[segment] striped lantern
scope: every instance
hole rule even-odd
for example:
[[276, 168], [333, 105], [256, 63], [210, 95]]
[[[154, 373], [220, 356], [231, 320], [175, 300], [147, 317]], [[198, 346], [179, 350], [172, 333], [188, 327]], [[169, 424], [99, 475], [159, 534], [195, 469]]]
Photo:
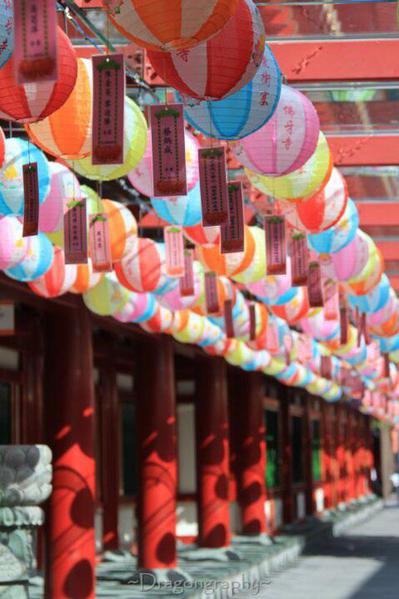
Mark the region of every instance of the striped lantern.
[[[193, 47], [217, 34], [234, 14], [237, 9], [238, 0], [185, 0], [177, 0], [172, 3], [167, 3], [163, 0], [125, 0], [121, 5], [118, 11], [113, 11], [108, 15], [113, 24], [123, 36], [145, 48], [167, 51]], [[105, 6], [106, 1], [102, 1]]]
[[194, 226], [188, 227], [184, 227], [183, 233], [186, 238], [193, 243], [197, 245], [208, 246], [219, 244], [220, 240], [220, 226], [204, 227], [199, 224]]
[[384, 273], [378, 285], [373, 288], [369, 293], [357, 296], [348, 295], [349, 304], [354, 308], [358, 308], [360, 312], [367, 313], [374, 313], [380, 310], [388, 303], [390, 296], [390, 291], [391, 289], [389, 279]]
[[[212, 317], [219, 317], [223, 316], [224, 310], [224, 302], [227, 300], [232, 300], [234, 306], [237, 296], [237, 289], [229, 278], [222, 276], [216, 276], [216, 286], [219, 309], [219, 311], [212, 314]], [[193, 311], [206, 317], [207, 313], [206, 297], [205, 292], [199, 297], [196, 306], [192, 308]]]
[[20, 263], [24, 258], [27, 252], [29, 243], [29, 238], [25, 238], [22, 236], [23, 232], [23, 228], [21, 223], [16, 216], [9, 215], [0, 218], [0, 269], [3, 270], [13, 267]]
[[87, 308], [95, 314], [103, 316], [110, 316], [123, 309], [123, 308], [129, 299], [129, 291], [120, 284], [114, 273], [106, 273], [97, 285], [82, 295], [83, 300]]
[[255, 243], [255, 249], [253, 259], [247, 268], [241, 272], [231, 276], [235, 281], [243, 284], [254, 283], [265, 278], [266, 274], [266, 246], [265, 233], [263, 229], [256, 226], [250, 227], [250, 231]]
[[298, 287], [294, 296], [290, 301], [281, 306], [275, 305], [271, 307], [273, 314], [287, 321], [291, 325], [295, 324], [305, 317], [309, 310], [309, 303], [307, 289], [303, 287]]
[[15, 266], [4, 271], [6, 275], [13, 279], [23, 282], [33, 281], [46, 273], [50, 268], [53, 261], [54, 253], [53, 245], [42, 232], [36, 236], [29, 238], [27, 251], [22, 261]]
[[[143, 195], [150, 197], [154, 196], [153, 183], [152, 141], [151, 131], [148, 131], [147, 146], [143, 158], [139, 163], [128, 175], [129, 183]], [[186, 166], [187, 186], [189, 191], [195, 187], [199, 180], [198, 159], [198, 155], [199, 143], [193, 134], [186, 130], [185, 133], [185, 150]]]
[[153, 317], [148, 320], [144, 322], [140, 323], [140, 327], [148, 332], [153, 333], [168, 333], [173, 321], [174, 316], [173, 312], [166, 308], [160, 305], [158, 305], [155, 313]]
[[92, 146], [91, 132], [92, 128], [92, 94], [93, 84], [91, 59], [78, 59], [78, 66], [76, 82], [71, 94], [63, 106], [41, 121], [26, 126], [27, 133], [32, 141], [39, 147], [52, 156], [75, 160], [85, 157], [91, 152]]
[[287, 256], [287, 274], [275, 276], [276, 275], [269, 275], [254, 283], [246, 284], [249, 291], [260, 299], [266, 304], [271, 305], [277, 305], [285, 302], [284, 300], [289, 301], [294, 295], [294, 288], [291, 288], [291, 275], [290, 258]]
[[118, 279], [123, 286], [132, 291], [139, 292], [154, 292], [163, 282], [165, 275], [165, 265], [164, 254], [161, 250], [162, 246], [150, 239], [135, 237], [132, 241], [130, 250], [115, 267], [115, 272]]
[[241, 139], [256, 131], [266, 123], [272, 116], [277, 106], [281, 91], [281, 72], [270, 48], [266, 46], [261, 65], [252, 81], [235, 93], [217, 102], [201, 101], [185, 96], [183, 97], [185, 118], [193, 127], [208, 137], [229, 140]]
[[63, 230], [64, 207], [71, 201], [80, 199], [81, 195], [80, 184], [73, 172], [68, 168], [62, 164], [55, 162], [49, 162], [50, 187], [49, 192], [40, 208], [39, 217], [39, 230], [43, 232], [53, 232]]
[[253, 78], [261, 63], [265, 45], [265, 33], [263, 23], [259, 12], [252, 0], [238, 0], [237, 10], [219, 34], [192, 49], [167, 53], [163, 52], [149, 51], [148, 56], [155, 71], [168, 85], [173, 87], [182, 93], [201, 100], [218, 100], [235, 93], [249, 83]]
[[201, 197], [199, 183], [185, 196], [161, 198], [151, 198], [151, 204], [158, 216], [165, 221], [173, 225], [190, 226], [198, 225], [202, 220]]
[[309, 99], [296, 89], [283, 85], [279, 101], [272, 117], [262, 128], [232, 145], [233, 151], [238, 161], [244, 166], [252, 171], [262, 175], [275, 176], [281, 176], [286, 175], [300, 168], [308, 161], [315, 151], [318, 140], [320, 126], [318, 114]]
[[92, 262], [89, 257], [87, 264], [78, 264], [77, 267], [76, 277], [74, 283], [70, 289], [70, 293], [81, 294], [85, 293], [97, 285], [103, 277], [102, 273], [93, 271]]
[[11, 57], [14, 47], [14, 25], [13, 4], [13, 0], [0, 0], [0, 68], [4, 66]]
[[6, 115], [9, 119], [24, 123], [34, 122], [43, 119], [62, 107], [74, 89], [77, 76], [77, 61], [75, 52], [69, 39], [62, 29], [58, 28], [57, 38], [58, 60], [58, 77], [56, 81], [31, 83], [22, 86], [17, 83], [13, 57], [0, 70], [0, 111]]
[[182, 296], [179, 285], [159, 296], [158, 300], [161, 305], [173, 311], [193, 308], [198, 302], [204, 291], [204, 275], [202, 265], [197, 261], [193, 261], [193, 271], [194, 293], [189, 296]]
[[360, 229], [358, 229], [353, 240], [341, 250], [333, 254], [321, 254], [319, 257], [321, 266], [326, 277], [342, 282], [346, 281], [359, 275], [368, 263], [372, 253], [376, 251], [376, 247], [371, 238]]
[[49, 163], [43, 152], [29, 142], [19, 138], [8, 138], [5, 143], [5, 156], [3, 164], [0, 170], [0, 214], [11, 214], [22, 215], [24, 208], [23, 169], [24, 164], [36, 162], [38, 167], [38, 175], [39, 197], [40, 204], [43, 203], [50, 189], [50, 182]]
[[119, 202], [106, 199], [100, 200], [95, 192], [83, 185], [81, 189], [83, 194], [88, 196], [87, 201], [87, 206], [88, 214], [103, 213], [108, 217], [111, 252], [113, 262], [118, 262], [133, 249], [138, 229], [137, 222], [135, 218], [128, 208]]
[[316, 150], [309, 160], [299, 169], [287, 175], [276, 177], [261, 175], [245, 168], [246, 175], [253, 186], [261, 192], [272, 197], [289, 201], [298, 202], [322, 189], [329, 179], [331, 175], [333, 164], [328, 142], [322, 132], [320, 132]]
[[384, 259], [381, 251], [377, 248], [375, 253], [373, 253], [369, 262], [360, 274], [356, 277], [350, 280], [344, 284], [345, 289], [349, 294], [356, 295], [364, 295], [370, 292], [380, 282], [384, 269]]
[[191, 311], [187, 310], [187, 321], [184, 327], [179, 330], [172, 333], [173, 337], [178, 341], [182, 343], [186, 343], [195, 344], [199, 342], [202, 338], [204, 333], [205, 326], [203, 317]]
[[309, 235], [308, 240], [311, 249], [321, 254], [330, 254], [338, 252], [347, 246], [354, 238], [359, 225], [359, 215], [355, 203], [350, 199], [342, 216], [334, 226], [320, 233]]
[[255, 240], [249, 227], [245, 225], [245, 248], [244, 252], [240, 252], [229, 254], [222, 254], [220, 250], [219, 246], [202, 247], [198, 245], [198, 258], [201, 262], [206, 270], [209, 270], [223, 276], [230, 276], [238, 274], [244, 271], [250, 266], [255, 254]]
[[66, 293], [70, 290], [76, 279], [77, 271], [76, 265], [65, 265], [65, 253], [61, 248], [55, 247], [54, 250], [54, 258], [50, 268], [45, 274], [31, 282], [27, 283], [34, 293], [40, 296], [48, 298], [52, 298], [60, 296]]
[[124, 111], [124, 162], [120, 165], [93, 165], [91, 155], [74, 161], [68, 160], [69, 166], [78, 174], [92, 180], [108, 181], [120, 178], [126, 176], [143, 158], [147, 143], [148, 128], [145, 118], [138, 105], [128, 97], [126, 97]]
[[311, 233], [318, 233], [326, 230], [335, 225], [344, 213], [348, 199], [348, 193], [345, 180], [336, 168], [333, 168], [330, 178], [324, 189], [296, 204], [281, 200], [279, 204], [289, 224], [294, 228]]

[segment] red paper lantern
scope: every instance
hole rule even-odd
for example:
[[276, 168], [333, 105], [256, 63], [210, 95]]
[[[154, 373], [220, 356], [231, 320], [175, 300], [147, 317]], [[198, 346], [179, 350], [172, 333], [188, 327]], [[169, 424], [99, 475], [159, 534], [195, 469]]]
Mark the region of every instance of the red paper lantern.
[[[58, 45], [58, 80], [54, 82], [39, 82], [26, 85], [18, 85], [15, 78], [13, 56], [0, 70], [0, 111], [11, 120], [28, 123], [40, 120], [48, 116], [57, 110], [66, 102], [74, 87], [77, 76], [77, 61], [75, 52], [69, 39], [60, 27], [58, 29], [57, 39]], [[74, 124], [69, 122], [69, 126]]]
[[148, 55], [153, 67], [157, 73], [167, 84], [172, 86], [181, 92], [195, 98], [213, 100], [221, 99], [238, 91], [252, 80], [262, 60], [265, 44], [265, 34], [263, 24], [258, 10], [251, 0], [239, 0], [237, 11], [230, 19], [222, 31], [205, 43], [199, 45], [192, 49], [168, 53], [163, 52], [149, 51]]

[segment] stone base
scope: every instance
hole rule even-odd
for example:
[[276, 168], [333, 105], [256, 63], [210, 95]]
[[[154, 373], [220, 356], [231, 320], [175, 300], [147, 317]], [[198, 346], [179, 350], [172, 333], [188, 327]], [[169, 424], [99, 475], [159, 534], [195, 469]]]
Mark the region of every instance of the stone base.
[[244, 558], [236, 550], [230, 547], [216, 548], [202, 548], [197, 547], [197, 548], [185, 551], [181, 554], [181, 559], [189, 561], [214, 561], [223, 562], [240, 561]]
[[273, 545], [273, 540], [270, 536], [264, 533], [257, 535], [240, 535], [234, 536], [233, 540], [233, 544], [241, 545], [239, 544], [252, 545], [258, 545], [269, 546]]
[[29, 599], [28, 583], [22, 583], [18, 584], [6, 585], [0, 584], [0, 599]]

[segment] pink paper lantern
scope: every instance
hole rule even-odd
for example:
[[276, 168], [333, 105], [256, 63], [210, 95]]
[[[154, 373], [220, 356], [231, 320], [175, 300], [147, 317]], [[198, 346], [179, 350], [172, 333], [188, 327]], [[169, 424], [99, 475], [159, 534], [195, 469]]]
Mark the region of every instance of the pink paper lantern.
[[[153, 181], [152, 146], [152, 137], [149, 130], [146, 150], [143, 158], [139, 164], [128, 174], [128, 178], [132, 186], [145, 196], [154, 197]], [[185, 131], [186, 170], [188, 191], [194, 188], [199, 180], [198, 159], [198, 154], [199, 144], [195, 136], [188, 131]]]
[[239, 0], [236, 12], [229, 20], [221, 32], [207, 41], [191, 49], [174, 52], [160, 52], [149, 50], [148, 56], [156, 73], [169, 85], [181, 92], [191, 97], [210, 100], [219, 100], [238, 91], [252, 80], [262, 61], [265, 44], [265, 33], [263, 23], [259, 12], [252, 0]]
[[319, 254], [319, 260], [326, 278], [331, 278], [341, 282], [347, 281], [362, 272], [369, 260], [369, 244], [366, 235], [358, 228], [354, 239], [345, 247], [341, 250], [333, 254]]
[[29, 245], [29, 238], [22, 238], [23, 229], [22, 225], [16, 216], [8, 215], [0, 217], [0, 269], [2, 270], [11, 268], [17, 265], [24, 259], [27, 253]]
[[165, 258], [162, 246], [150, 239], [142, 238], [133, 238], [129, 253], [123, 257], [121, 261], [115, 265], [115, 272], [120, 283], [129, 290], [137, 292], [155, 292], [165, 281]]
[[348, 193], [346, 183], [344, 179], [338, 170], [335, 167], [332, 171], [330, 179], [324, 188], [317, 193], [296, 204], [291, 202], [279, 201], [279, 205], [289, 224], [294, 228], [305, 231], [309, 233], [318, 233], [326, 230], [335, 225], [344, 213], [348, 200]]
[[319, 118], [313, 105], [308, 98], [296, 89], [283, 85], [279, 102], [273, 116], [264, 126], [254, 133], [239, 141], [232, 144], [233, 152], [240, 163], [252, 171], [262, 175], [275, 176], [281, 176], [286, 175], [302, 167], [310, 158], [316, 150], [320, 127]]
[[49, 192], [40, 208], [39, 219], [39, 231], [49, 233], [58, 231], [63, 228], [64, 207], [71, 201], [81, 199], [82, 196], [79, 181], [71, 170], [62, 164], [55, 162], [49, 162], [50, 186]]

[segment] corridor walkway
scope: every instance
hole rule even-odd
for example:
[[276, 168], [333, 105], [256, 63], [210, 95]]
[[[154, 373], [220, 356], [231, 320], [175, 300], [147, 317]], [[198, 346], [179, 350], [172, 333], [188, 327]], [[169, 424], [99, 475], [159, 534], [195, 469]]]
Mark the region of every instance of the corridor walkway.
[[[306, 551], [294, 567], [272, 576], [270, 582], [257, 597], [261, 599], [399, 599], [399, 507], [393, 502], [388, 504], [384, 510], [375, 516], [368, 522], [353, 528], [342, 536], [325, 543], [315, 544]], [[241, 599], [254, 597], [253, 592], [240, 595]]]

